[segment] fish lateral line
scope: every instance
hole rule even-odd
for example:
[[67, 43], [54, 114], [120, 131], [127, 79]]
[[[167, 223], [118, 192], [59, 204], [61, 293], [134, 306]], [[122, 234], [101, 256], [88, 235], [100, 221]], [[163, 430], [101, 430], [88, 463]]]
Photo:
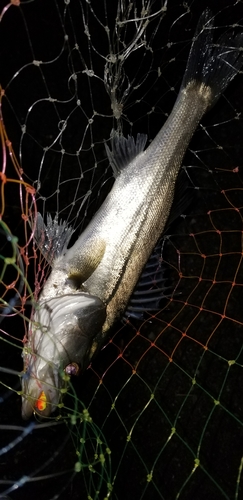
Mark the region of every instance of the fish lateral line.
[[[112, 132], [111, 149], [106, 145], [106, 151], [116, 180], [109, 194], [82, 234], [71, 248], [67, 248], [73, 230], [63, 223], [58, 227], [57, 221], [49, 224], [49, 234], [53, 239], [50, 255], [58, 255], [52, 261], [52, 271], [41, 292], [38, 305], [33, 316], [33, 323], [37, 324], [29, 338], [29, 347], [38, 346], [37, 356], [23, 350], [24, 364], [31, 367], [28, 378], [23, 378], [22, 416], [29, 419], [34, 410], [28, 399], [37, 400], [39, 405], [44, 408], [43, 415], [48, 416], [58, 407], [64, 381], [59, 373], [71, 364], [76, 372], [75, 362], [82, 370], [86, 368], [89, 362], [102, 346], [110, 328], [124, 312], [145, 265], [166, 227], [174, 197], [176, 180], [187, 148], [194, 133], [205, 112], [212, 107], [243, 65], [243, 33], [228, 32], [219, 38], [217, 42], [213, 42], [213, 15], [207, 8], [200, 17], [192, 43], [181, 88], [171, 113], [155, 138], [144, 152], [146, 134], [139, 134], [136, 140], [130, 136], [126, 139]], [[147, 298], [139, 293], [133, 305], [138, 316]], [[37, 218], [37, 233], [45, 231], [44, 219]], [[156, 305], [157, 297], [152, 293], [149, 298], [149, 305]], [[85, 292], [74, 287], [84, 279]], [[46, 324], [50, 325], [47, 334], [40, 326]], [[48, 250], [48, 242], [44, 236], [44, 252]], [[163, 271], [159, 277], [163, 283]], [[36, 379], [42, 385], [37, 388]], [[74, 276], [74, 283], [70, 277]]]

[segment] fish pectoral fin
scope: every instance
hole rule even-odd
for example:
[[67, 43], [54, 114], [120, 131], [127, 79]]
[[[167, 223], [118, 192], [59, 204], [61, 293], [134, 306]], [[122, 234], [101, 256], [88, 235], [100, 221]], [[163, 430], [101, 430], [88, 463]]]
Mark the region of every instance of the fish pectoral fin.
[[84, 282], [91, 276], [102, 260], [105, 252], [106, 246], [106, 242], [101, 239], [94, 241], [87, 246], [83, 252], [81, 249], [75, 253], [72, 257], [69, 262], [68, 269], [68, 279], [75, 282], [76, 287], [79, 288], [83, 282]]

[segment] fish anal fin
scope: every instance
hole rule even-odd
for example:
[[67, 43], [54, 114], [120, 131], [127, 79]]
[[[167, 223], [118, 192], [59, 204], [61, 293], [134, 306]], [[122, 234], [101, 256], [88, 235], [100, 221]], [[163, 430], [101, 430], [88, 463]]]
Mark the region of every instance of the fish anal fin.
[[160, 239], [143, 270], [143, 271], [131, 296], [124, 314], [124, 319], [131, 318], [142, 320], [144, 320], [144, 313], [147, 312], [154, 313], [160, 310], [160, 304], [163, 299], [168, 300], [171, 296], [172, 287], [166, 284], [168, 280], [164, 273], [167, 271], [165, 264], [161, 261], [161, 239]]

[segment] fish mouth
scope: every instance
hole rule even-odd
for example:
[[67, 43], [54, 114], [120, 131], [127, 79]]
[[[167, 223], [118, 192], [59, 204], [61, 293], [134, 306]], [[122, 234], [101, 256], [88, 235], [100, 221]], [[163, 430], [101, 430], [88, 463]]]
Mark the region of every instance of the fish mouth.
[[22, 397], [22, 417], [24, 420], [28, 420], [32, 415], [33, 414], [37, 414], [41, 417], [49, 417], [53, 411], [54, 411], [53, 406], [50, 402], [50, 396], [48, 392], [41, 391], [38, 398], [34, 398], [34, 397], [30, 395], [26, 395]]
[[22, 416], [26, 421], [34, 413], [41, 417], [48, 417], [59, 407], [63, 395], [69, 383], [70, 376], [79, 374], [87, 365], [94, 337], [101, 331], [106, 317], [106, 307], [98, 297], [83, 293], [58, 296], [42, 303], [36, 311], [34, 317], [33, 326], [26, 349], [23, 351], [24, 365], [24, 371], [22, 379]]
[[[50, 415], [54, 412], [58, 405], [58, 400], [56, 404], [50, 400], [52, 396], [49, 390], [45, 391], [40, 391], [39, 396], [35, 397], [31, 394], [26, 394], [22, 396], [22, 419], [27, 420], [33, 415], [31, 414], [36, 414], [42, 418], [51, 416]], [[58, 391], [57, 392], [58, 395]]]
[[22, 409], [22, 419], [27, 420], [34, 414], [35, 414], [42, 418], [50, 416], [57, 408], [60, 402], [61, 396], [61, 392], [59, 388], [57, 388], [53, 380], [50, 375], [46, 376], [45, 382], [41, 382], [32, 375], [23, 374], [23, 379]]

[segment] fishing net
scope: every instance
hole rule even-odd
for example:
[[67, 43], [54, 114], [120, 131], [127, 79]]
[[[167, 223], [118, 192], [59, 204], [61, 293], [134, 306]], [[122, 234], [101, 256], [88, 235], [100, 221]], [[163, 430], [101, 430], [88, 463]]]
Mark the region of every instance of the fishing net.
[[[242, 75], [238, 75], [215, 106], [204, 118], [192, 140], [183, 162], [183, 174], [188, 186], [190, 204], [170, 227], [160, 242], [159, 258], [163, 265], [168, 288], [168, 298], [161, 301], [161, 309], [154, 314], [146, 312], [142, 321], [128, 318], [115, 325], [100, 352], [82, 376], [72, 380], [66, 395], [55, 414], [42, 421], [36, 416], [26, 423], [21, 418], [21, 402], [22, 352], [33, 307], [51, 269], [38, 249], [33, 236], [37, 210], [46, 219], [48, 213], [69, 224], [75, 229], [71, 245], [86, 226], [112, 186], [113, 178], [105, 152], [104, 142], [109, 140], [112, 128], [123, 131], [124, 135], [144, 133], [152, 140], [170, 112], [179, 90], [196, 24], [207, 3], [203, 1], [115, 0], [64, 0], [13, 1], [2, 5], [0, 29], [1, 136], [0, 257], [0, 498], [21, 499], [109, 499], [236, 499], [242, 498], [243, 434], [242, 386], [243, 382], [242, 241], [243, 188], [242, 177]], [[210, 5], [215, 16], [215, 38], [234, 29], [236, 33], [242, 30], [243, 1], [211, 0]]]

